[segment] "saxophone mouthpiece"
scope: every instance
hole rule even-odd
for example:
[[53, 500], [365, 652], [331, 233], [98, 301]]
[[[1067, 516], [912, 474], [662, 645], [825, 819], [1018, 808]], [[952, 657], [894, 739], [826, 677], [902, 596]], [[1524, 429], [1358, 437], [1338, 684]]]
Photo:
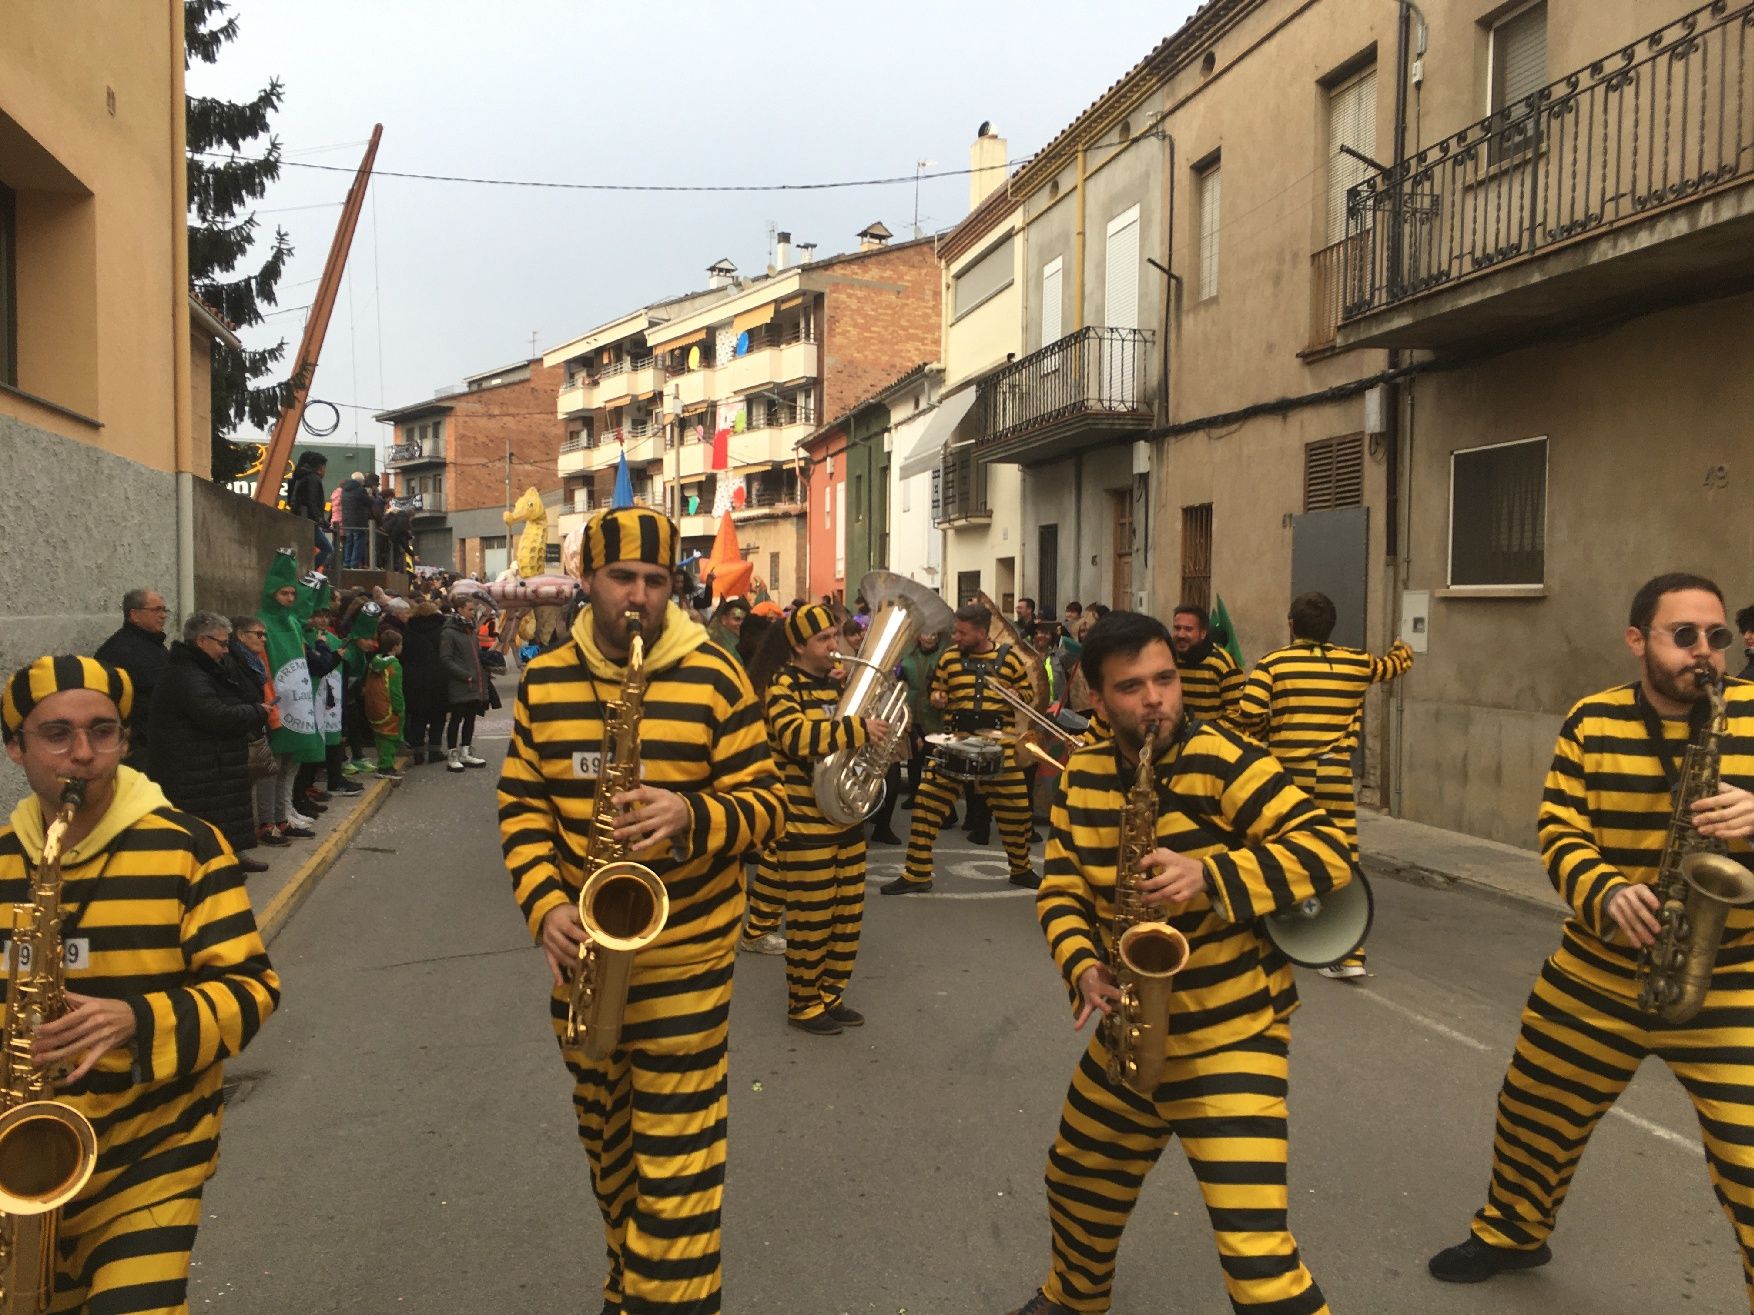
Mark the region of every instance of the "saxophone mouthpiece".
[[641, 615], [638, 611], [630, 609], [624, 613], [623, 619], [627, 632], [630, 637], [641, 634], [643, 627]]
[[83, 805], [89, 785], [88, 781], [82, 778], [61, 778], [61, 790], [59, 802], [63, 808], [71, 807], [76, 810]]

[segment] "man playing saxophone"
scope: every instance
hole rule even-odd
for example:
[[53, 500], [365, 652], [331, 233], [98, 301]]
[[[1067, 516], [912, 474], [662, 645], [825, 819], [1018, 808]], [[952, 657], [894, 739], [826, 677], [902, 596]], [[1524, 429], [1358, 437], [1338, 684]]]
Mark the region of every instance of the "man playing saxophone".
[[[260, 938], [235, 856], [210, 824], [173, 809], [153, 781], [123, 765], [132, 692], [127, 675], [90, 657], [42, 657], [11, 676], [0, 699], [0, 725], [7, 755], [23, 769], [31, 791], [0, 830], [0, 905], [32, 902], [32, 875], [43, 861], [46, 832], [70, 779], [84, 783], [84, 796], [61, 838], [59, 920], [67, 1012], [34, 1028], [33, 1060], [52, 1073], [66, 1071], [55, 1097], [84, 1115], [97, 1131], [96, 1168], [80, 1194], [62, 1208], [53, 1311], [127, 1314], [186, 1312], [186, 1288], [204, 1184], [216, 1169], [222, 1116], [223, 1059], [241, 1052], [279, 1001], [279, 983]], [[38, 968], [20, 963], [20, 980]]]
[[[1698, 1111], [1711, 1181], [1735, 1232], [1754, 1305], [1754, 1048], [1754, 909], [1729, 907], [1718, 946], [1695, 947], [1709, 978], [1701, 1007], [1689, 1021], [1674, 1023], [1641, 1008], [1641, 955], [1663, 932], [1661, 903], [1654, 889], [1671, 829], [1727, 850], [1731, 869], [1749, 867], [1754, 818], [1754, 684], [1724, 677], [1724, 652], [1733, 640], [1719, 586], [1704, 577], [1677, 573], [1652, 578], [1634, 596], [1624, 640], [1637, 664], [1637, 680], [1581, 699], [1561, 726], [1537, 820], [1548, 875], [1571, 910], [1557, 950], [1545, 961], [1522, 1014], [1519, 1037], [1498, 1098], [1492, 1165], [1485, 1201], [1464, 1241], [1430, 1258], [1429, 1271], [1443, 1281], [1469, 1283], [1549, 1263], [1548, 1240], [1587, 1142], [1648, 1055], [1655, 1054], [1672, 1069]], [[1720, 683], [1724, 721], [1696, 798], [1685, 778], [1689, 745], [1704, 732], [1710, 687]]]
[[[527, 926], [544, 949], [553, 980], [549, 1011], [573, 1082], [578, 1128], [590, 1165], [610, 1256], [603, 1309], [609, 1315], [654, 1311], [714, 1315], [721, 1309], [720, 1219], [726, 1154], [727, 1036], [733, 965], [745, 902], [741, 859], [779, 836], [782, 826], [781, 790], [760, 713], [744, 669], [670, 600], [680, 538], [675, 523], [647, 508], [600, 512], [585, 528], [582, 560], [591, 600], [574, 621], [571, 639], [525, 666], [515, 708], [513, 734], [498, 792], [502, 849]], [[586, 935], [578, 910], [604, 744], [604, 707], [620, 697], [631, 646], [627, 613], [638, 615], [645, 682], [638, 738], [644, 785], [615, 794], [614, 838], [664, 882], [670, 907], [665, 928], [635, 957], [618, 1046], [601, 1060], [565, 1043], [573, 969]]]
[[[1062, 1315], [1109, 1310], [1120, 1238], [1147, 1174], [1172, 1136], [1179, 1138], [1206, 1200], [1233, 1310], [1322, 1315], [1329, 1308], [1301, 1258], [1287, 1223], [1286, 1142], [1289, 1017], [1298, 1004], [1291, 967], [1263, 930], [1262, 918], [1347, 884], [1353, 874], [1345, 837], [1263, 749], [1228, 729], [1186, 719], [1170, 633], [1158, 620], [1137, 613], [1111, 612], [1090, 628], [1082, 659], [1096, 709], [1114, 736], [1072, 753], [1053, 805], [1045, 875], [1035, 903], [1048, 947], [1075, 1003], [1074, 1027], [1113, 1014], [1118, 1001], [1113, 934], [1118, 904], [1142, 903], [1184, 935], [1188, 958], [1171, 982], [1158, 1083], [1148, 1095], [1134, 1090], [1113, 1066], [1110, 1030], [1099, 1024], [1072, 1078], [1045, 1173], [1053, 1257], [1047, 1281], [1014, 1315]], [[1148, 735], [1155, 742], [1155, 795], [1140, 781], [1139, 760]], [[1136, 851], [1149, 845], [1133, 873], [1117, 873], [1123, 831]]]
[[813, 604], [796, 609], [783, 625], [784, 637], [791, 650], [790, 662], [771, 679], [765, 692], [768, 730], [785, 783], [787, 823], [777, 857], [786, 897], [786, 965], [789, 1024], [813, 1035], [832, 1035], [865, 1022], [861, 1014], [843, 1002], [859, 946], [866, 878], [867, 850], [862, 825], [838, 826], [825, 816], [813, 789], [813, 767], [832, 753], [885, 742], [893, 728], [877, 718], [835, 716], [843, 686], [830, 675], [837, 656], [838, 626], [827, 608]]

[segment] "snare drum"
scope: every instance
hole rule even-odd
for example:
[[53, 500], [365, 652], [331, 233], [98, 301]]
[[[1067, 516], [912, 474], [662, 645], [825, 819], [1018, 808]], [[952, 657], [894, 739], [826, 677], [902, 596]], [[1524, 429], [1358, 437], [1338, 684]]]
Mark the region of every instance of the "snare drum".
[[937, 772], [951, 779], [964, 782], [985, 780], [999, 775], [1003, 769], [1006, 750], [1004, 745], [996, 740], [975, 736], [964, 736], [942, 733], [928, 736], [930, 760]]

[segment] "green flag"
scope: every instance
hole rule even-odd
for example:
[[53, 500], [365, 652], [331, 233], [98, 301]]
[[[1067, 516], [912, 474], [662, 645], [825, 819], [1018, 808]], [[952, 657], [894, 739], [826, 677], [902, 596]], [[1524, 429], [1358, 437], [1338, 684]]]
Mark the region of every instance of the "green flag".
[[1210, 615], [1211, 629], [1222, 633], [1222, 638], [1217, 645], [1227, 651], [1240, 668], [1247, 670], [1243, 657], [1243, 653], [1233, 624], [1221, 596], [1218, 596]]

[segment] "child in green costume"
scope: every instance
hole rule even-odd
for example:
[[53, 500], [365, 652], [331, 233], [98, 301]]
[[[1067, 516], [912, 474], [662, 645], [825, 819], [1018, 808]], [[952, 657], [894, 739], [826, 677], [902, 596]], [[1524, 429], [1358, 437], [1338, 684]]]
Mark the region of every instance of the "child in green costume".
[[267, 664], [279, 698], [280, 725], [269, 732], [270, 747], [280, 766], [281, 811], [287, 819], [287, 836], [299, 837], [313, 836], [312, 819], [299, 810], [295, 782], [300, 766], [323, 762], [326, 747], [317, 720], [314, 689], [306, 660], [297, 558], [292, 549], [279, 549], [267, 570], [259, 613], [265, 632]]
[[402, 732], [402, 721], [405, 710], [401, 665], [398, 656], [403, 639], [397, 631], [385, 629], [380, 637], [378, 654], [370, 662], [363, 695], [365, 713], [376, 739], [378, 758], [377, 776], [400, 780], [402, 774], [396, 769], [396, 755]]

